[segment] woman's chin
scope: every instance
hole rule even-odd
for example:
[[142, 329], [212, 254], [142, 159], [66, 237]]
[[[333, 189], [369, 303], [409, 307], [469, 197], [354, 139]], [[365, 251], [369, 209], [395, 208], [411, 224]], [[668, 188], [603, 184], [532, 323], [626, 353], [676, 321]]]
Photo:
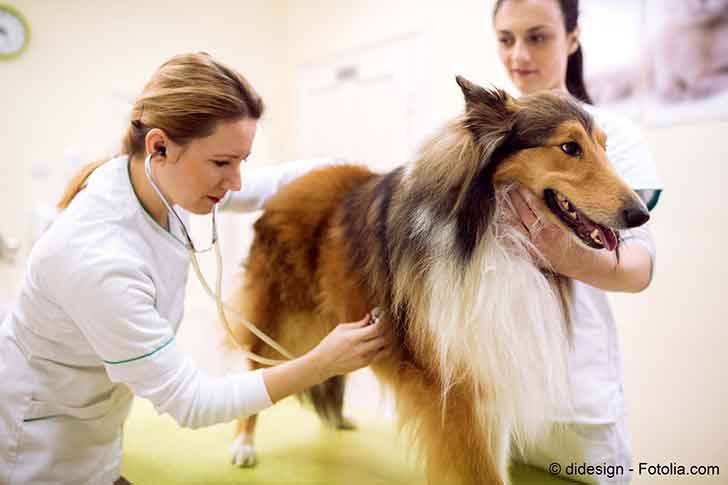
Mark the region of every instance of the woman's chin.
[[197, 215], [206, 215], [211, 213], [215, 205], [210, 201], [200, 201], [202, 202], [192, 205], [183, 205], [182, 207], [188, 212]]
[[518, 79], [513, 81], [518, 90], [523, 94], [528, 94], [536, 92], [545, 89], [542, 85], [535, 80], [522, 79]]

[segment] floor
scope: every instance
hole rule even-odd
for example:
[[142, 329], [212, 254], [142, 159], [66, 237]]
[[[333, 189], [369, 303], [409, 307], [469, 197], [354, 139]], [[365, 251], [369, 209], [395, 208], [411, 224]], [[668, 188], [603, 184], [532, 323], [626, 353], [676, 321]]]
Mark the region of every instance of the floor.
[[[257, 438], [258, 466], [252, 469], [241, 469], [231, 465], [228, 451], [235, 425], [228, 424], [195, 430], [180, 429], [169, 416], [158, 416], [149, 403], [143, 400], [137, 400], [125, 429], [124, 476], [136, 485], [250, 484], [261, 485], [426, 485], [425, 477], [415, 462], [406, 439], [398, 436], [391, 424], [364, 411], [354, 414], [359, 424], [359, 430], [340, 432], [322, 427], [316, 416], [289, 398], [263, 413], [259, 419]], [[548, 473], [525, 466], [515, 466], [512, 471], [512, 485], [544, 485], [573, 483], [552, 477]]]

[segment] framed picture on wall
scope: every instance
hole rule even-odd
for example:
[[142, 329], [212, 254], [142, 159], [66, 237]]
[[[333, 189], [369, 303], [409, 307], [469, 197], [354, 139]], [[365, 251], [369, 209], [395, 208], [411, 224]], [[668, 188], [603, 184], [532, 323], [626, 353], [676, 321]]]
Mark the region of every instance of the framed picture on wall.
[[645, 30], [647, 37], [644, 58], [644, 76], [646, 97], [645, 110], [645, 122], [651, 125], [658, 125], [722, 119], [728, 119], [728, 0], [645, 0]]
[[597, 0], [582, 0], [582, 43], [585, 53], [585, 75], [588, 89], [596, 104], [619, 111], [649, 125], [661, 125], [722, 119], [728, 119], [728, 0], [615, 0], [608, 2]]

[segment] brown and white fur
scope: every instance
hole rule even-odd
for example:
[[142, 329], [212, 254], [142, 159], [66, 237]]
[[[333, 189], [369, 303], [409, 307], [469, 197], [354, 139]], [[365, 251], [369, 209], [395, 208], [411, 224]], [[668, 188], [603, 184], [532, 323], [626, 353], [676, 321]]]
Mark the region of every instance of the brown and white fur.
[[[393, 329], [397, 344], [394, 355], [371, 366], [379, 379], [393, 391], [401, 427], [411, 433], [432, 484], [506, 484], [511, 441], [519, 447], [543, 433], [551, 411], [569, 405], [565, 361], [568, 348], [566, 280], [536, 265], [532, 245], [515, 227], [506, 193], [513, 180], [539, 194], [558, 191], [562, 206], [605, 230], [629, 227], [648, 214], [637, 195], [616, 175], [605, 155], [605, 135], [567, 94], [545, 93], [514, 99], [501, 90], [487, 90], [458, 77], [466, 102], [466, 112], [426, 142], [414, 164], [381, 175], [360, 166], [336, 166], [315, 171], [290, 183], [268, 202], [264, 213], [255, 224], [255, 237], [246, 266], [245, 280], [233, 303], [239, 310], [284, 347], [300, 355], [312, 349], [338, 322], [358, 320], [375, 305], [383, 309], [382, 322]], [[341, 412], [344, 380], [338, 377], [312, 397], [318, 411], [339, 427], [347, 427]], [[255, 416], [240, 422], [233, 452], [236, 464], [253, 466]], [[236, 329], [236, 337], [255, 352], [273, 358], [281, 357], [243, 328]], [[578, 156], [566, 154], [564, 143], [579, 143], [582, 153]], [[547, 217], [567, 226], [565, 216], [555, 211]], [[574, 243], [596, 245], [594, 239], [586, 241], [574, 234]]]

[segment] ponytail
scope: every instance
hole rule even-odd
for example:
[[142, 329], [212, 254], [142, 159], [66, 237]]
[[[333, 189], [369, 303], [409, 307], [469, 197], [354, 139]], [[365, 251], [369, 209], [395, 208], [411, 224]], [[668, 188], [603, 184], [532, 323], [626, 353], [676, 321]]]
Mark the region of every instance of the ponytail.
[[569, 93], [581, 101], [588, 104], [593, 104], [593, 101], [587, 91], [583, 75], [583, 55], [581, 46], [579, 46], [575, 52], [569, 56], [567, 65], [566, 80], [566, 86]]
[[85, 188], [88, 177], [99, 167], [110, 160], [107, 159], [102, 159], [86, 165], [74, 176], [68, 184], [61, 198], [56, 207], [60, 210], [66, 209], [77, 194]]

